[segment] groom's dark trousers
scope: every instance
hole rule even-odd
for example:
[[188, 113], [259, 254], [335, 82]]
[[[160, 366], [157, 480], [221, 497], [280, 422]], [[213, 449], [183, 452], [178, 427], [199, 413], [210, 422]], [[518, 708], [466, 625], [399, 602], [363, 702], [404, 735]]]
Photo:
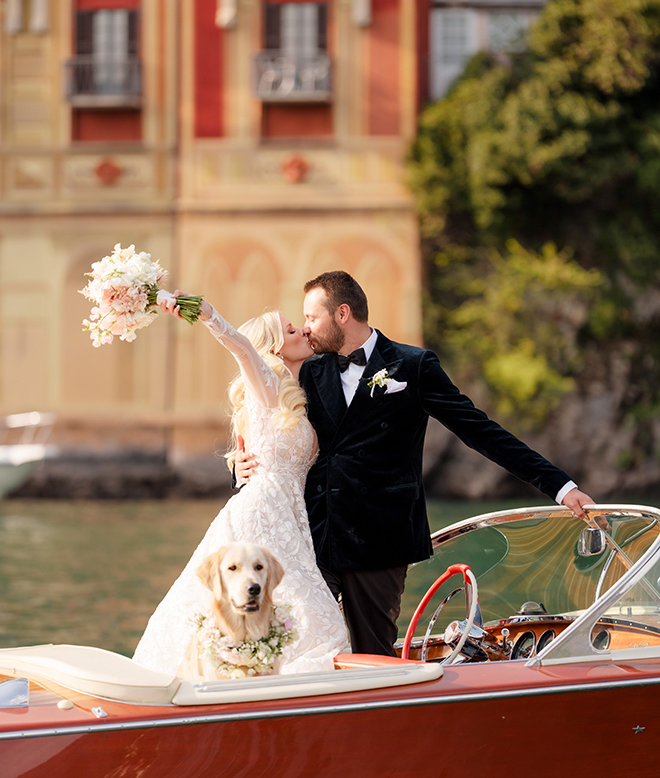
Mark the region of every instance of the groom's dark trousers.
[[[319, 566], [335, 596], [341, 593], [354, 652], [372, 652], [392, 655], [406, 566], [429, 557], [432, 551], [422, 479], [422, 458], [424, 438], [429, 416], [433, 416], [470, 446], [553, 499], [570, 477], [490, 419], [454, 386], [431, 351], [390, 341], [381, 332], [350, 405], [346, 404], [335, 354], [309, 358], [302, 366], [299, 378], [308, 398], [308, 415], [318, 437], [319, 454], [307, 477], [305, 499]], [[397, 382], [394, 393], [385, 385], [369, 387], [369, 379], [381, 370]]]
[[400, 603], [408, 566], [377, 570], [332, 572], [324, 568], [321, 561], [319, 565], [322, 574], [335, 598], [339, 600], [340, 594], [343, 611], [351, 638], [351, 646], [353, 653], [362, 653], [395, 656], [394, 645], [397, 638], [397, 622], [400, 611]]

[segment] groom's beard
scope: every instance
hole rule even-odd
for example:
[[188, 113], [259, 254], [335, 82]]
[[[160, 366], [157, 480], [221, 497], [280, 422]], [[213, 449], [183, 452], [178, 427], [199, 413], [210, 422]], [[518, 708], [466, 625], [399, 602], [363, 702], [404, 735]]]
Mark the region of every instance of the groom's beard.
[[336, 353], [340, 351], [344, 344], [345, 340], [345, 335], [337, 323], [333, 320], [326, 330], [320, 335], [310, 335], [308, 337], [313, 349], [316, 354], [331, 353]]

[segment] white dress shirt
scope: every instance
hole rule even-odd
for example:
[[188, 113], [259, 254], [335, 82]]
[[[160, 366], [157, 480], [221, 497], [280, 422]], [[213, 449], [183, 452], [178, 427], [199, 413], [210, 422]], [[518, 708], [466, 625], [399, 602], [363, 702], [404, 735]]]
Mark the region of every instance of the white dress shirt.
[[[350, 363], [347, 369], [340, 373], [341, 382], [347, 406], [349, 406], [356, 392], [359, 381], [363, 374], [366, 366], [358, 365], [354, 363]], [[370, 336], [361, 346], [364, 350], [367, 363], [375, 347], [377, 339], [377, 333], [372, 327]]]

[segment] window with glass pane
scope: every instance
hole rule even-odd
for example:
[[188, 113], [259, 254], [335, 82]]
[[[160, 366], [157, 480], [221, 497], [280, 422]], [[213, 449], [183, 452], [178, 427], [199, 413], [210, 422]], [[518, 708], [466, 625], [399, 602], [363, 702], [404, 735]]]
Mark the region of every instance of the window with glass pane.
[[73, 80], [71, 87], [74, 95], [88, 94], [97, 95], [133, 95], [139, 93], [139, 81], [137, 12], [133, 10], [114, 10], [79, 11], [76, 16], [76, 56], [71, 65]]
[[434, 9], [431, 14], [431, 71], [430, 76], [431, 96], [436, 99], [442, 97], [451, 83], [462, 71], [467, 61], [478, 49], [477, 26], [477, 12], [466, 9]]
[[330, 92], [330, 63], [327, 53], [327, 3], [266, 3], [264, 7], [264, 49], [255, 59], [255, 90], [260, 99], [277, 101], [286, 100], [328, 100]]
[[327, 5], [323, 3], [294, 3], [272, 4], [268, 3], [265, 7], [265, 30], [264, 49], [269, 50], [277, 50], [287, 56], [313, 56], [327, 48]]
[[491, 51], [512, 51], [521, 50], [525, 44], [525, 37], [530, 21], [530, 16], [521, 13], [491, 12], [488, 19], [488, 46]]

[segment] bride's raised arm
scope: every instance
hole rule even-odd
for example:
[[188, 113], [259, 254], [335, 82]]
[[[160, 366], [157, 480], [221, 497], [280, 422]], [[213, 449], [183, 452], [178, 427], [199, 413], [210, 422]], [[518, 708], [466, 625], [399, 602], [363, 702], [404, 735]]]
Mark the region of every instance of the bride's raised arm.
[[[272, 408], [277, 406], [278, 398], [278, 389], [277, 382], [273, 380], [273, 372], [263, 361], [248, 338], [239, 332], [217, 312], [211, 304], [205, 300], [201, 302], [199, 319], [222, 345], [230, 351], [238, 363], [247, 388], [257, 401], [265, 407]], [[180, 318], [175, 300], [169, 300], [160, 304], [162, 310]], [[173, 294], [173, 298], [187, 294], [177, 289]]]

